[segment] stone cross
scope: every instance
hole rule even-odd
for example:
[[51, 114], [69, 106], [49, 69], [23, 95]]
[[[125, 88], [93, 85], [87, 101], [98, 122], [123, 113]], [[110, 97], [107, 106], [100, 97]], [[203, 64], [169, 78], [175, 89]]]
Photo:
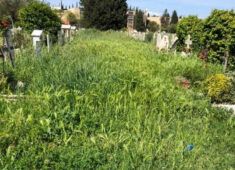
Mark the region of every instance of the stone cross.
[[185, 42], [186, 46], [187, 44], [187, 49], [190, 49], [190, 47], [192, 44], [191, 36], [189, 34], [188, 37], [186, 41]]
[[3, 56], [4, 56], [4, 60], [6, 60], [5, 55], [6, 57], [6, 53], [9, 53], [9, 56], [12, 63], [12, 66], [15, 67], [15, 63], [14, 62], [15, 58], [14, 47], [12, 39], [13, 37], [12, 38], [12, 33], [10, 29], [6, 29], [8, 30], [4, 31], [3, 36], [3, 46], [2, 53], [4, 53]]

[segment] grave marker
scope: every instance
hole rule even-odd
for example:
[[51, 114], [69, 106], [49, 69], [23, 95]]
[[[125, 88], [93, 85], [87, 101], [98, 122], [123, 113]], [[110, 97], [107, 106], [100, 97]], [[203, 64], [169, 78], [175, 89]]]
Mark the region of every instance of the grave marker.
[[38, 55], [39, 55], [41, 48], [41, 43], [43, 36], [43, 30], [34, 30], [31, 35], [33, 39], [33, 46], [35, 50], [37, 56]]
[[64, 33], [65, 37], [65, 38], [69, 40], [71, 35], [71, 25], [63, 25], [65, 24], [61, 25], [61, 30], [63, 35]]
[[187, 48], [189, 51], [191, 44], [192, 46], [192, 42], [191, 37], [189, 34], [188, 37], [186, 41], [185, 42], [186, 46], [187, 44]]

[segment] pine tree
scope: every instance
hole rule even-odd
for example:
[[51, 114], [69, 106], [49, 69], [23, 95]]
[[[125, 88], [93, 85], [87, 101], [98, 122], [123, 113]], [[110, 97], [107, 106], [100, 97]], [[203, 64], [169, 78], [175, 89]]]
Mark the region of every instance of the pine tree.
[[178, 22], [178, 16], [176, 10], [174, 10], [172, 14], [171, 20], [170, 24], [177, 24]]
[[79, 5], [83, 6], [83, 18], [82, 22], [83, 26], [87, 27], [88, 28], [94, 28], [102, 30], [107, 30], [112, 29], [117, 30], [125, 27], [126, 25], [126, 21], [127, 17], [126, 12], [127, 14], [127, 4], [126, 0], [81, 0]]
[[135, 20], [134, 22], [135, 28], [137, 31], [144, 32], [146, 29], [144, 21], [144, 12], [142, 10], [136, 9]]

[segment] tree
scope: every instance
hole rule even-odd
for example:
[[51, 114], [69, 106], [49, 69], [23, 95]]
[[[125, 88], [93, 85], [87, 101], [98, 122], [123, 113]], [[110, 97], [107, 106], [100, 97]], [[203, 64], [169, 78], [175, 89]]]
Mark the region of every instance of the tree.
[[233, 11], [221, 10], [213, 10], [211, 14], [206, 20], [204, 26], [204, 31], [203, 43], [209, 50], [209, 60], [213, 62], [225, 63], [224, 64], [226, 70], [227, 65], [231, 68], [235, 68], [235, 12]]
[[153, 21], [149, 21], [147, 27], [150, 32], [155, 32], [159, 30], [160, 28], [160, 27], [157, 23]]
[[118, 30], [123, 28], [126, 26], [127, 14], [126, 16], [127, 10], [127, 4], [126, 0], [81, 0], [80, 3], [82, 7], [83, 5], [83, 17], [82, 22], [85, 27], [90, 28], [94, 28], [102, 30], [107, 30], [111, 29]]
[[178, 16], [176, 10], [174, 10], [172, 14], [171, 20], [170, 24], [177, 24], [178, 22]]
[[4, 17], [5, 16], [11, 16], [11, 17], [15, 22], [18, 18], [18, 13], [19, 9], [25, 6], [30, 2], [33, 0], [1, 0], [0, 3], [0, 18]]
[[67, 19], [71, 25], [77, 25], [79, 21], [78, 20], [76, 16], [71, 12], [70, 11], [67, 15]]
[[135, 19], [134, 24], [134, 26], [137, 31], [143, 32], [147, 29], [146, 28], [144, 21], [144, 12], [142, 10], [136, 9]]
[[177, 27], [176, 32], [179, 39], [179, 43], [181, 47], [184, 47], [185, 45], [185, 41], [188, 35], [191, 35], [192, 41], [193, 42], [192, 47], [193, 50], [197, 50], [201, 48], [202, 44], [203, 26], [203, 21], [196, 16], [189, 16], [184, 18], [178, 23]]
[[25, 29], [31, 32], [35, 29], [40, 29], [50, 33], [52, 35], [56, 36], [57, 34], [57, 32], [60, 28], [60, 20], [58, 16], [53, 12], [49, 6], [43, 3], [37, 2], [32, 2], [27, 6], [23, 8], [19, 11], [19, 20], [20, 18], [19, 25], [21, 26]]
[[166, 8], [165, 10], [160, 20], [161, 20], [161, 27], [163, 31], [166, 31], [168, 26], [169, 26], [170, 22], [170, 15], [167, 10]]

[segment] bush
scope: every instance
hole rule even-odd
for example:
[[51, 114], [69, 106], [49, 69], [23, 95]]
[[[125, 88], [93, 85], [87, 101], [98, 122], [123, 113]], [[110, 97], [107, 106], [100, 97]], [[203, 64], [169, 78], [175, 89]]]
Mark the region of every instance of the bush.
[[216, 74], [207, 78], [204, 82], [205, 89], [206, 93], [211, 99], [214, 102], [226, 102], [230, 100], [229, 95], [231, 91], [232, 87], [232, 85], [231, 78], [226, 76], [227, 75], [221, 74]]
[[20, 20], [19, 25], [31, 33], [32, 31], [36, 29], [40, 29], [51, 34], [51, 39], [55, 39], [56, 36], [57, 38], [57, 31], [60, 30], [61, 23], [59, 17], [53, 12], [49, 6], [43, 3], [37, 2], [33, 2], [27, 6], [26, 7], [21, 9], [19, 13], [19, 18]]
[[145, 40], [147, 42], [151, 42], [153, 39], [153, 34], [155, 33], [151, 32], [147, 32], [149, 33], [146, 33]]
[[196, 16], [190, 16], [182, 19], [178, 24], [176, 30], [177, 35], [179, 39], [179, 43], [181, 47], [184, 47], [185, 45], [185, 40], [186, 40], [188, 35], [191, 35], [192, 41], [193, 42], [192, 47], [193, 50], [197, 50], [201, 47], [202, 41], [201, 39], [203, 31], [203, 21]]
[[235, 38], [235, 13], [234, 11], [220, 10], [214, 10], [211, 14], [206, 20], [204, 24], [204, 28], [203, 45], [207, 47], [209, 50], [209, 57], [210, 61], [215, 62], [222, 64], [224, 61], [225, 52], [227, 51], [231, 57], [229, 58], [228, 65], [231, 68], [235, 68]]
[[0, 92], [1, 92], [6, 88], [7, 84], [7, 78], [2, 74], [0, 74]]
[[14, 43], [14, 47], [17, 48], [26, 47], [30, 45], [31, 45], [31, 38], [30, 34], [27, 33], [21, 30], [19, 30], [15, 29], [14, 32], [13, 41]]
[[154, 32], [159, 31], [160, 27], [157, 23], [153, 21], [149, 21], [147, 25], [147, 27], [150, 32]]

